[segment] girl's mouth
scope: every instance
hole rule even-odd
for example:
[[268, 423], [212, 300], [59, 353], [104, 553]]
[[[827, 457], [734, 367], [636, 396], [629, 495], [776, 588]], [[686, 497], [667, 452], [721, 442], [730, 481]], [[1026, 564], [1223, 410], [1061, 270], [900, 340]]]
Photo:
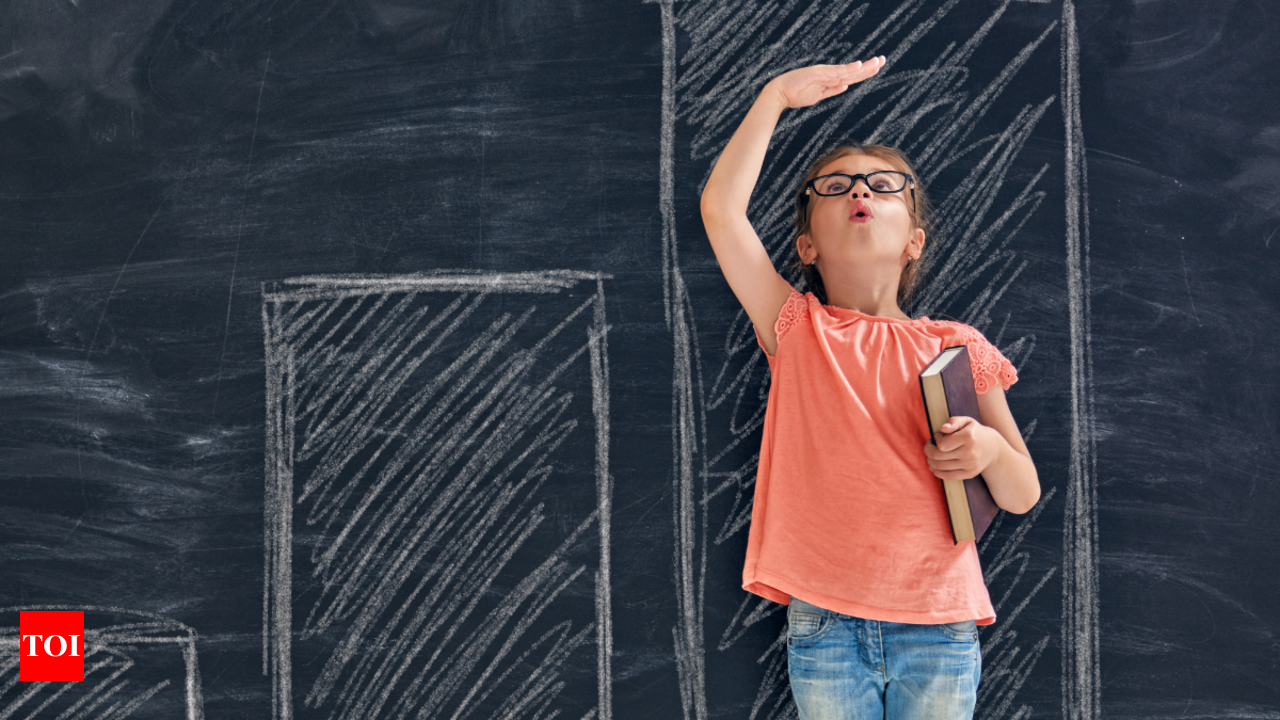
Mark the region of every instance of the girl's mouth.
[[869, 204], [860, 198], [854, 203], [849, 220], [856, 223], [865, 223], [870, 221], [873, 216]]

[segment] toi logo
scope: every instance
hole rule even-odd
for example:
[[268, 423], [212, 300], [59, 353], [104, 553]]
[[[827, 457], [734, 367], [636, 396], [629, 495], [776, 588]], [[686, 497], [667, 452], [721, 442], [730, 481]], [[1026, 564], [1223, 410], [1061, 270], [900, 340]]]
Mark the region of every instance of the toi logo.
[[20, 611], [20, 681], [84, 681], [84, 611]]

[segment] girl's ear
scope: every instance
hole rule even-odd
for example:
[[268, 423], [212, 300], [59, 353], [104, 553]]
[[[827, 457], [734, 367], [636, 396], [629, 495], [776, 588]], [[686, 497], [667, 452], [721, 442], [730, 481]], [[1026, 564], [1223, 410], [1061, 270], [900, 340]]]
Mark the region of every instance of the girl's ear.
[[813, 247], [809, 235], [806, 233], [798, 236], [796, 240], [797, 251], [803, 264], [807, 265], [816, 259], [816, 248]]
[[924, 230], [920, 228], [916, 228], [912, 234], [909, 244], [909, 248], [912, 254], [918, 258], [923, 253], [926, 237]]

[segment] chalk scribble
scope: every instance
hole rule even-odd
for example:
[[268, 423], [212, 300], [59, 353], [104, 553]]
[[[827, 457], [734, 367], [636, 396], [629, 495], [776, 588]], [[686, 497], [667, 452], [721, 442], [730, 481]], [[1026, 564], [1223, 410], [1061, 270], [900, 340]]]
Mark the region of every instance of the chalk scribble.
[[[603, 275], [551, 272], [505, 274], [445, 273], [399, 276], [321, 276], [290, 279], [264, 288], [268, 426], [263, 671], [272, 677], [273, 718], [599, 718], [611, 718], [609, 395]], [[574, 705], [594, 696], [594, 708]]]

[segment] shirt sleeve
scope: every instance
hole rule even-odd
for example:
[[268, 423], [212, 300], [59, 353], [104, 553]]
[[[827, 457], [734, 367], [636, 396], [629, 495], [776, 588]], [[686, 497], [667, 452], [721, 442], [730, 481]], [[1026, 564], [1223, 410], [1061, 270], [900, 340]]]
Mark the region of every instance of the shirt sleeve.
[[[774, 328], [779, 347], [784, 336], [790, 328], [803, 321], [809, 319], [808, 312], [808, 302], [805, 295], [801, 294], [792, 286], [788, 298], [784, 303], [774, 324]], [[758, 332], [753, 330], [758, 344], [768, 357], [768, 351], [765, 347]]]
[[997, 384], [1005, 391], [1018, 380], [1017, 370], [1008, 359], [976, 329], [967, 325], [956, 323], [958, 331], [957, 341], [967, 347], [975, 384], [975, 389], [978, 394], [984, 394]]

